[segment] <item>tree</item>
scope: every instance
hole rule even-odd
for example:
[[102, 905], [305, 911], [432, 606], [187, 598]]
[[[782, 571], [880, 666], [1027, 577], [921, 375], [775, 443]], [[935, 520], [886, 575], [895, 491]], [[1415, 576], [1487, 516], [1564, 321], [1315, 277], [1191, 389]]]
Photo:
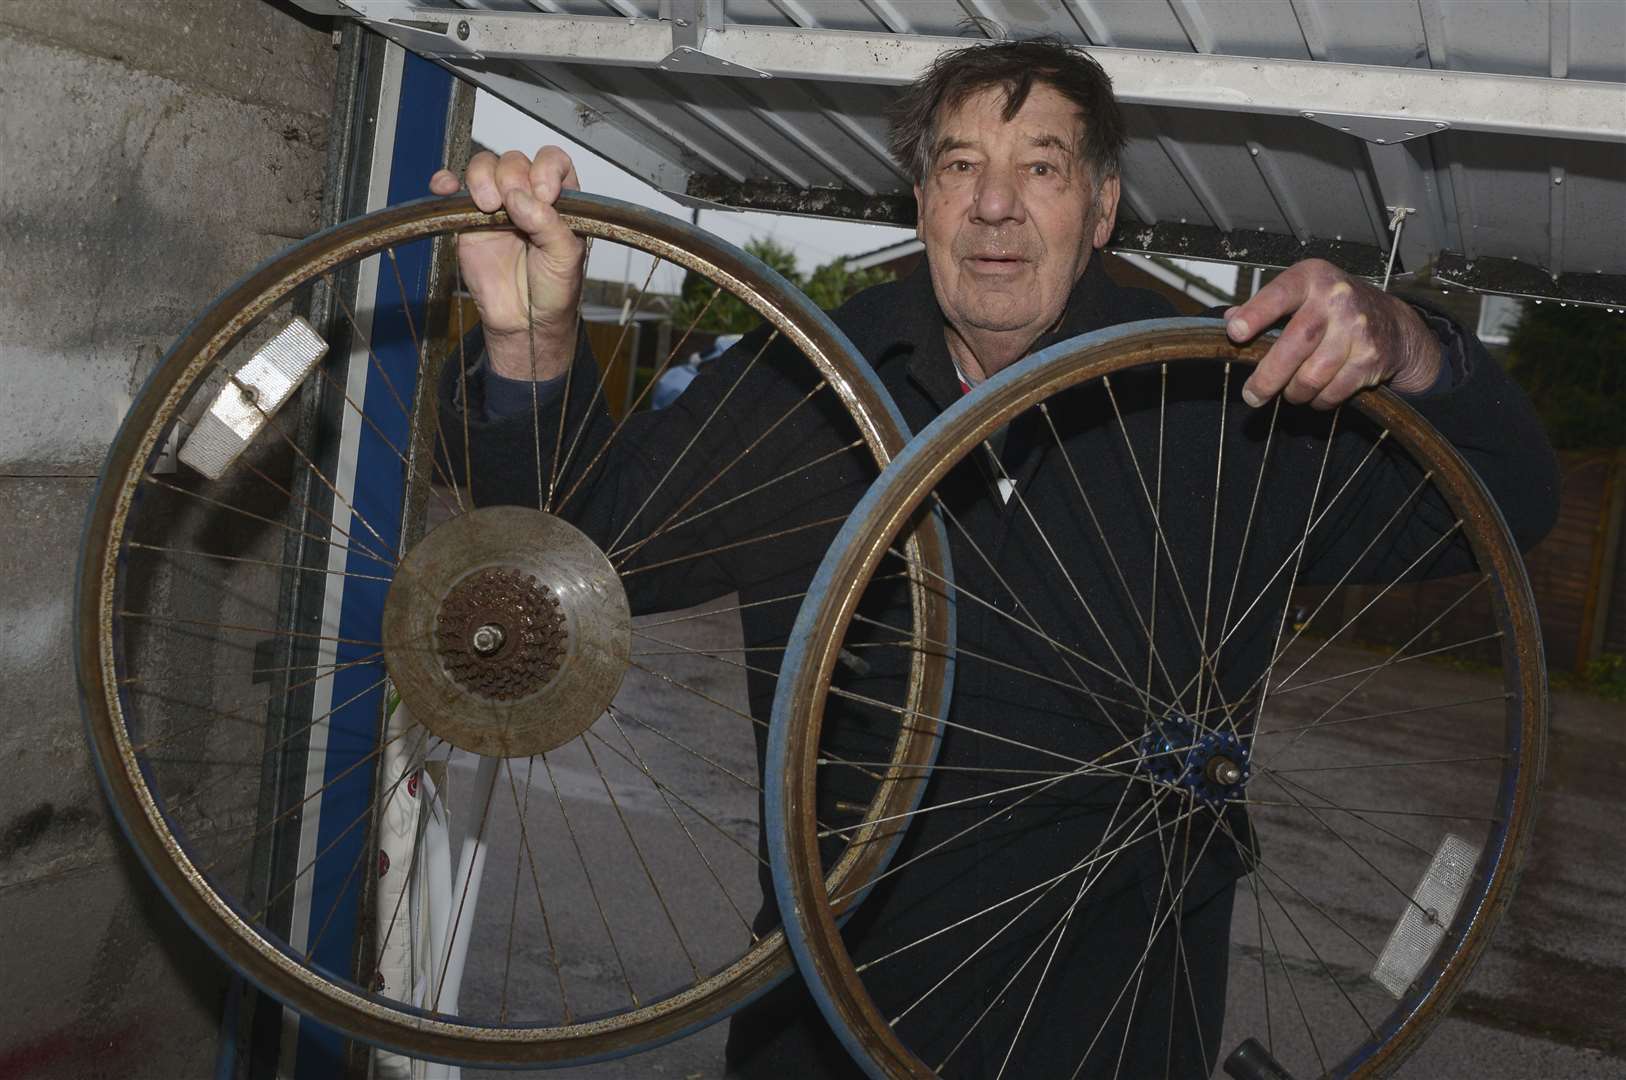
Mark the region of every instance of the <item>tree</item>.
[[811, 300], [822, 309], [829, 310], [839, 306], [855, 293], [871, 286], [893, 280], [895, 275], [888, 269], [872, 268], [856, 271], [849, 270], [844, 259], [838, 259], [817, 268], [807, 280], [804, 290]]
[[[681, 328], [720, 334], [745, 332], [755, 327], [760, 320], [754, 311], [738, 298], [721, 292], [718, 287], [699, 275], [691, 272], [686, 275], [681, 289], [679, 302], [673, 307], [672, 318], [674, 324]], [[746, 252], [755, 256], [797, 286], [801, 284], [794, 253], [769, 238], [752, 238], [743, 246]]]
[[1626, 316], [1595, 307], [1567, 306], [1549, 302], [1542, 304], [1527, 303], [1509, 341], [1510, 372], [1530, 396], [1554, 446], [1561, 449], [1595, 448], [1626, 445], [1626, 326]]
[[[771, 238], [753, 238], [744, 245], [746, 251], [760, 259], [805, 293], [823, 310], [833, 309], [861, 289], [890, 280], [895, 276], [889, 271], [878, 269], [850, 271], [841, 257], [817, 268], [806, 278], [800, 273], [794, 253]], [[672, 319], [677, 326], [712, 333], [743, 333], [755, 327], [760, 320], [748, 306], [734, 297], [717, 294], [716, 287], [698, 275], [691, 273], [685, 276], [678, 303], [673, 308]]]

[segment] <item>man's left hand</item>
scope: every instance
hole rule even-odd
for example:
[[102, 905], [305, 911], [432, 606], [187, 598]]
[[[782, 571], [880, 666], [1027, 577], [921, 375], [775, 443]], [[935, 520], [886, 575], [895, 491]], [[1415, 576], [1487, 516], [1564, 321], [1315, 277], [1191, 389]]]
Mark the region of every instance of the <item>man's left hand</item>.
[[1442, 361], [1441, 344], [1411, 305], [1351, 276], [1324, 260], [1312, 259], [1295, 264], [1271, 281], [1245, 303], [1226, 311], [1228, 337], [1243, 343], [1290, 314], [1290, 321], [1243, 387], [1243, 399], [1256, 408], [1280, 392], [1290, 402], [1329, 410], [1363, 389], [1386, 382], [1399, 392], [1420, 393], [1435, 385]]

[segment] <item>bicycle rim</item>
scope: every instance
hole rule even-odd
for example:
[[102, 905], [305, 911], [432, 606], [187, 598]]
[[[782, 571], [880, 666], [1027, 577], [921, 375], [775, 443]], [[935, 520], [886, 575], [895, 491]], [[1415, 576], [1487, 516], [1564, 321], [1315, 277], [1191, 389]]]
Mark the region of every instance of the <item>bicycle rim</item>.
[[[386, 656], [411, 651], [380, 628], [397, 566], [450, 523], [493, 534], [471, 503], [482, 462], [456, 470], [454, 447], [468, 435], [435, 416], [435, 363], [463, 363], [458, 310], [417, 307], [414, 290], [432, 275], [455, 273], [440, 237], [507, 224], [459, 199], [425, 200], [336, 227], [266, 264], [211, 306], [170, 351], [132, 408], [110, 453], [90, 515], [79, 575], [79, 671], [93, 756], [121, 823], [154, 878], [189, 922], [230, 963], [289, 1006], [367, 1041], [425, 1058], [506, 1065], [606, 1057], [667, 1040], [716, 1019], [785, 975], [789, 962], [779, 930], [754, 924], [758, 785], [746, 676], [775, 668], [732, 630], [747, 602], [720, 598], [703, 610], [635, 618], [621, 696], [568, 742], [531, 753], [480, 753], [465, 736], [400, 726], [386, 707]], [[610, 200], [567, 194], [559, 208], [581, 234], [652, 255], [650, 280], [664, 261], [747, 303], [807, 361], [810, 400], [845, 417], [854, 454], [882, 464], [903, 444], [904, 428], [876, 380], [829, 321], [761, 263], [679, 222]], [[263, 429], [219, 481], [157, 469], [213, 400], [242, 386], [243, 365], [287, 317], [355, 276], [400, 286], [392, 312], [336, 304], [325, 336], [347, 348], [349, 365], [375, 372], [362, 401], [337, 372], [317, 367], [326, 411], [262, 413]], [[416, 986], [386, 985], [378, 963], [399, 927], [427, 927], [439, 910], [442, 940], [471, 939], [459, 1008], [441, 1008], [453, 950], [416, 962]], [[572, 482], [594, 469], [595, 451], [562, 418], [556, 430], [536, 434], [539, 503], [558, 512]], [[352, 483], [304, 440], [324, 423], [375, 444], [395, 482], [387, 494]], [[599, 550], [615, 577], [633, 568], [651, 536], [682, 531], [709, 511], [705, 501], [686, 501]], [[625, 299], [613, 355], [600, 367], [594, 398], [620, 392], [620, 413], [636, 411], [636, 383], [614, 391], [614, 366], [635, 359], [623, 345], [650, 293], [647, 283]], [[357, 637], [290, 600], [343, 580], [342, 615], [375, 628]], [[909, 671], [916, 706], [930, 715], [944, 692], [941, 667], [925, 655]], [[457, 826], [443, 838], [434, 823], [448, 813], [463, 822], [462, 850], [484, 861], [483, 903], [469, 902], [480, 880], [456, 867]], [[404, 850], [418, 867], [433, 835], [440, 872], [392, 885]], [[874, 866], [877, 848], [856, 844], [831, 880], [860, 880]], [[410, 790], [405, 848], [382, 843], [385, 820]], [[344, 784], [361, 786], [360, 808], [316, 814]], [[911, 555], [944, 572], [933, 536], [923, 536]], [[744, 455], [712, 465], [720, 498]], [[942, 616], [919, 589], [912, 606], [923, 627]], [[669, 368], [684, 340], [678, 333], [655, 365]], [[543, 442], [554, 443], [554, 466], [543, 479]], [[755, 600], [794, 608], [799, 596]], [[739, 543], [772, 539], [765, 527]]]

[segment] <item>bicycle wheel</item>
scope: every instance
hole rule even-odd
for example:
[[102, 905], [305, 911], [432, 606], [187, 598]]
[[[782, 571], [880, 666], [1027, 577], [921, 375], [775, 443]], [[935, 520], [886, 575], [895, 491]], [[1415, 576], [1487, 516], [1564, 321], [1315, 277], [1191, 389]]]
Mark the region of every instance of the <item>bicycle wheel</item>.
[[[609, 199], [567, 194], [558, 205], [579, 235], [651, 256], [644, 287], [615, 298], [594, 359], [583, 353], [553, 406], [534, 398], [521, 417], [469, 419], [480, 370], [463, 350], [464, 306], [429, 301], [456, 270], [449, 239], [508, 225], [464, 199], [424, 200], [337, 226], [273, 259], [216, 301], [174, 346], [133, 405], [111, 449], [89, 517], [79, 573], [78, 664], [92, 754], [120, 823], [162, 891], [221, 957], [287, 1005], [366, 1041], [422, 1058], [505, 1065], [601, 1058], [667, 1040], [716, 1019], [785, 975], [790, 961], [771, 911], [757, 912], [767, 865], [759, 841], [759, 755], [785, 630], [839, 516], [904, 442], [905, 428], [873, 373], [826, 317], [759, 261], [684, 223]], [[680, 325], [642, 374], [633, 341], [664, 266], [708, 281], [699, 309], [737, 297], [765, 324], [660, 417], [639, 406], [695, 330]], [[926, 637], [944, 633], [944, 610], [917, 582], [946, 573], [940, 536], [911, 539], [908, 616]], [[935, 716], [945, 694], [942, 662], [922, 651], [900, 672], [912, 709]], [[653, 425], [678, 426], [690, 448], [635, 478], [639, 437]], [[832, 888], [871, 874], [881, 845], [857, 845], [832, 871]], [[603, 489], [637, 486], [641, 505], [612, 519], [597, 512]], [[812, 413], [829, 434], [787, 446], [773, 430]], [[483, 492], [487, 478], [520, 468], [529, 500]], [[503, 424], [524, 429], [525, 462], [494, 451]], [[769, 513], [763, 500], [788, 488], [804, 496]], [[439, 409], [437, 383], [462, 407], [460, 419]]]
[[[1213, 320], [1169, 320], [1099, 332], [1057, 345], [999, 374], [920, 433], [859, 505], [825, 560], [784, 666], [769, 747], [768, 829], [776, 886], [796, 959], [838, 1036], [870, 1077], [1208, 1076], [1222, 1057], [1235, 1077], [1383, 1076], [1398, 1066], [1449, 1007], [1509, 900], [1532, 825], [1545, 745], [1546, 685], [1538, 627], [1518, 550], [1478, 475], [1437, 431], [1388, 391], [1370, 392], [1327, 414], [1279, 402], [1248, 410], [1239, 390], [1269, 342], [1237, 349]], [[910, 521], [929, 511], [946, 522], [957, 581], [938, 586], [959, 608], [954, 700], [933, 766], [903, 772], [885, 819], [909, 831], [856, 917], [843, 928], [820, 883], [841, 832], [818, 823], [826, 788], [854, 765], [827, 752], [847, 735], [824, 690], [848, 634], [867, 625], [863, 588]]]

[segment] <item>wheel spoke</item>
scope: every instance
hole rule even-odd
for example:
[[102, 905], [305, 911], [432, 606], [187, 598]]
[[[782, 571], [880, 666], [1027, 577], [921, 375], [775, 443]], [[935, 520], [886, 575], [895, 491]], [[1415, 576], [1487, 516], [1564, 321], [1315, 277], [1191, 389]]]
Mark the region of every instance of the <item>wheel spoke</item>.
[[1379, 671], [1406, 663], [1459, 651], [1504, 637], [1501, 630], [1423, 651], [1404, 655], [1397, 653], [1379, 664], [1346, 671], [1340, 674], [1325, 677], [1286, 688], [1277, 687], [1273, 692], [1277, 697], [1332, 682]]
[[[565, 1023], [572, 1023], [572, 1010], [563, 977], [563, 970], [553, 926], [547, 907], [536, 858], [527, 827], [529, 804], [534, 772], [535, 756], [530, 756], [527, 761], [524, 800], [515, 799], [520, 829], [521, 849], [537, 901], [538, 911], [542, 919], [549, 957], [559, 991]], [[512, 759], [505, 759], [505, 765], [509, 772], [511, 791], [513, 786]]]
[[[1046, 404], [1041, 403], [1039, 408], [1061, 459], [1066, 466], [1075, 491], [1090, 520], [1102, 552], [1107, 558], [1127, 604], [1134, 615], [1148, 649], [1145, 683], [1141, 695], [1144, 701], [1149, 703], [1155, 700], [1152, 688], [1153, 665], [1161, 672], [1170, 695], [1176, 695], [1176, 687], [1156, 645], [1157, 579], [1158, 559], [1152, 559], [1149, 612], [1143, 616], [1111, 543], [1067, 449]], [[1154, 507], [1161, 507], [1163, 452], [1162, 426], [1163, 414], [1160, 406], [1158, 452], [1154, 499]]]
[[[1451, 702], [1427, 704], [1408, 708], [1387, 710], [1331, 720], [1321, 719], [1306, 725], [1256, 730], [1253, 736], [1256, 743], [1270, 737], [1308, 731], [1315, 728], [1325, 728], [1346, 724], [1413, 715], [1447, 709], [1508, 700], [1511, 695], [1505, 692]], [[1276, 773], [1307, 771], [1302, 769], [1285, 769], [1275, 768]], [[1278, 692], [1277, 697], [1281, 696], [1289, 690]], [[1496, 755], [1504, 759], [1509, 755]]]
[[[1080, 607], [1116, 665], [1123, 684], [1139, 690], [1126, 664], [1112, 644], [1111, 639], [1062, 560], [1048, 534], [1035, 518], [1019, 485], [1008, 474], [998, 456], [985, 441], [982, 447], [1001, 481], [1010, 485], [1010, 498], [1015, 501], [1036, 533], [1074, 599]], [[1149, 692], [1142, 702], [1142, 708], [1150, 710], [1151, 699]]]
[[[222, 501], [208, 497], [162, 480], [151, 474], [146, 474], [143, 478], [146, 482], [195, 500], [286, 531], [301, 538], [321, 544], [330, 544], [330, 538], [292, 527], [283, 522], [236, 507]], [[376, 563], [387, 569], [393, 569], [397, 562], [394, 558], [377, 553], [355, 539], [347, 532], [328, 522], [331, 528], [351, 543], [346, 554], [357, 554]], [[302, 508], [309, 509], [308, 504], [301, 504]]]
[[[760, 794], [763, 790], [760, 784], [743, 776], [702, 752], [692, 747], [663, 730], [648, 723], [637, 717], [622, 710], [615, 710], [610, 715], [623, 717], [647, 731], [744, 786]], [[653, 783], [655, 778], [650, 774], [650, 778]]]
[[702, 976], [678, 925], [637, 840], [622, 808], [585, 734], [580, 740], [583, 747], [587, 752], [607, 796], [638, 861], [640, 867], [684, 956], [696, 983], [700, 982]]
[[[1283, 757], [1298, 744], [1310, 732], [1380, 673], [1400, 658], [1410, 646], [1423, 637], [1454, 608], [1474, 590], [1471, 589], [1438, 615], [1427, 625], [1402, 644], [1385, 662], [1378, 665], [1369, 673], [1364, 675], [1357, 683], [1346, 690], [1309, 725], [1290, 740], [1286, 746], [1276, 751]], [[1265, 714], [1262, 699], [1259, 714], [1262, 719]], [[1269, 672], [1261, 677], [1268, 683]]]
[[[1209, 826], [1203, 842], [1171, 899], [1170, 910], [1159, 917], [1154, 917], [1146, 946], [1142, 950], [1129, 977], [1136, 979], [1137, 993], [1141, 975], [1144, 971], [1154, 942], [1172, 913], [1183, 901], [1185, 890], [1201, 862], [1202, 858], [1218, 829], [1220, 818], [1216, 817]], [[1130, 989], [1127, 981], [1097, 1029], [1072, 1075], [1075, 1080], [1082, 1072], [1124, 995]], [[1194, 814], [1198, 811], [1194, 809], [1188, 812]]]
[[1383, 431], [1368, 449], [1362, 459], [1322, 507], [1318, 515], [1315, 510], [1334, 440], [1340, 410], [1333, 413], [1332, 426], [1325, 438], [1325, 448], [1302, 537], [1293, 546], [1258, 590], [1254, 599], [1234, 621], [1225, 626], [1214, 652], [1218, 654], [1269, 594], [1277, 579], [1291, 567], [1295, 570], [1286, 594], [1290, 596], [1297, 579], [1297, 568], [1300, 564], [1310, 536], [1362, 474], [1389, 435], [1387, 430]]
[[[1213, 497], [1202, 609], [1202, 622], [1199, 647], [1203, 656], [1209, 657], [1210, 680], [1207, 695], [1199, 688], [1196, 706], [1198, 715], [1203, 714], [1208, 696], [1219, 696], [1217, 664], [1210, 654], [1208, 643], [1213, 595], [1215, 553], [1218, 539], [1220, 502], [1226, 443], [1225, 437], [1227, 413], [1229, 407], [1232, 364], [1228, 362], [1224, 366], [1224, 377], [1220, 395], [1220, 414], [1216, 432], [1216, 458]], [[1236, 734], [1234, 722], [1231, 734]]]
[[[327, 665], [301, 664], [266, 667], [253, 667], [243, 670], [192, 672], [166, 675], [165, 682], [198, 683], [212, 683], [227, 680], [240, 680], [247, 676], [252, 683], [272, 674], [286, 674], [298, 671], [319, 672], [285, 688], [284, 694], [313, 684], [327, 675], [366, 664], [382, 662], [382, 651], [341, 662], [337, 661]], [[145, 692], [143, 680], [141, 676], [126, 676], [117, 680], [118, 685], [138, 688], [136, 692]], [[257, 726], [264, 726], [263, 718], [251, 719], [233, 714], [220, 715], [243, 720]], [[189, 703], [165, 697], [160, 693], [158, 698], [184, 705]], [[154, 743], [142, 743], [135, 746], [137, 750]], [[197, 704], [198, 708], [209, 708]]]
[[[1281, 616], [1278, 622], [1273, 640], [1279, 641], [1285, 628], [1293, 591], [1297, 584], [1310, 534], [1317, 520], [1315, 510], [1325, 477], [1342, 411], [1342, 405], [1332, 413], [1321, 459], [1305, 519], [1305, 529], [1294, 549], [1291, 559], [1293, 568], [1284, 597]], [[1263, 718], [1270, 689], [1270, 678], [1275, 665], [1273, 660], [1255, 681], [1261, 689], [1256, 715]], [[1241, 735], [1232, 723], [1233, 734]], [[1329, 505], [1338, 498], [1335, 494]], [[1246, 618], [1246, 611], [1241, 618]]]
[[[394, 246], [385, 249], [398, 290], [400, 310], [406, 324], [416, 357], [414, 384], [419, 396], [433, 395], [433, 390], [427, 386], [426, 375], [428, 359], [428, 317], [427, 308], [430, 298], [426, 292], [424, 298], [424, 310], [421, 316], [423, 335], [419, 334], [419, 321], [414, 319], [409, 298]], [[436, 448], [431, 448], [429, 455], [431, 468], [452, 491], [459, 512], [465, 511], [461, 493], [451, 479], [440, 467], [440, 455], [450, 456], [443, 430], [437, 419], [435, 434]], [[409, 445], [418, 447], [423, 409], [408, 410], [379, 362], [375, 367], [407, 417], [410, 426]], [[403, 457], [401, 461], [403, 465], [411, 464]], [[370, 356], [372, 351], [370, 340], [368, 346]]]
[[[737, 837], [708, 813], [648, 772], [640, 769], [660, 793], [673, 799], [707, 824], [721, 837], [731, 843], [764, 868], [768, 865], [766, 860], [753, 848]], [[634, 768], [638, 768], [637, 764], [624, 753], [601, 737], [594, 734], [604, 748]]]
[[575, 829], [572, 824], [548, 755], [542, 753], [541, 758], [557, 803], [565, 829], [588, 887], [591, 898], [629, 998], [635, 1007], [640, 1004], [639, 997], [633, 986], [624, 958], [610, 925], [609, 918], [601, 900]]
[[609, 550], [617, 550], [625, 539], [628, 532], [639, 520], [682, 463], [694, 449], [704, 431], [721, 413], [739, 387], [753, 371], [764, 354], [778, 339], [777, 331], [766, 339], [756, 352], [742, 368], [728, 388], [720, 397], [694, 434], [676, 455], [636, 509], [628, 516], [620, 531], [607, 546]]
[[845, 521], [846, 515], [833, 515], [821, 519], [737, 541], [716, 545], [712, 547], [655, 562], [646, 563], [623, 573], [622, 577], [627, 578], [703, 558], [738, 549], [750, 545], [776, 539], [814, 529], [828, 529]]
[[716, 867], [697, 842], [687, 823], [683, 821], [665, 790], [655, 782], [654, 774], [621, 723], [616, 711], [612, 708], [607, 713], [635, 760], [640, 770], [661, 798], [673, 821], [683, 833], [728, 906], [742, 926], [755, 942], [759, 937], [751, 926], [750, 921], [739, 908], [718, 873]]
[[1153, 497], [1147, 483], [1109, 376], [1102, 376], [1101, 383], [1110, 402], [1122, 443], [1128, 455], [1147, 508], [1151, 514], [1155, 538], [1154, 566], [1158, 549], [1168, 562], [1170, 574], [1193, 633], [1196, 637], [1199, 669], [1193, 677], [1200, 679], [1205, 669], [1234, 733], [1235, 725], [1222, 695], [1218, 693], [1217, 680], [1205, 648], [1203, 633], [1198, 624], [1189, 594], [1182, 579], [1173, 550], [1165, 534], [1158, 503]]
[[1278, 909], [1308, 950], [1326, 978], [1338, 992], [1340, 996], [1349, 1006], [1371, 1037], [1376, 1038], [1377, 1034], [1375, 1029], [1364, 1013], [1350, 996], [1314, 945], [1310, 938], [1300, 926], [1287, 907], [1264, 877], [1259, 876], [1259, 883], [1271, 897]]
[[[373, 417], [368, 414], [350, 395], [347, 389], [329, 371], [326, 365], [318, 364], [317, 370], [326, 385], [339, 396], [378, 439], [383, 446], [389, 450], [404, 468], [411, 466], [411, 460], [406, 452], [396, 445]], [[455, 507], [447, 503], [445, 498], [432, 484], [430, 488], [444, 507], [455, 512], [462, 512], [461, 493], [446, 477], [447, 486], [451, 488], [456, 500]], [[436, 473], [446, 478], [433, 454], [430, 459], [435, 462]], [[379, 373], [383, 374], [382, 367], [378, 366]], [[408, 437], [416, 437], [414, 432]]]
[[[343, 290], [337, 287], [333, 276], [330, 272], [323, 277], [350, 327], [353, 337], [361, 342], [366, 352], [371, 371], [376, 374], [400, 412], [412, 427], [412, 436], [415, 440], [414, 412], [406, 403], [373, 345], [370, 334], [363, 331], [355, 312], [346, 298]], [[409, 464], [405, 456], [383, 433], [366, 413], [332, 377], [324, 365], [318, 367], [326, 380], [361, 419], [368, 423], [404, 466]], [[421, 391], [425, 352], [414, 331], [412, 335], [419, 362], [417, 380]], [[462, 509], [461, 497], [455, 484], [436, 464], [435, 468], [457, 497], [458, 509]], [[411, 328], [411, 318], [403, 300], [403, 311]], [[393, 264], [395, 260], [392, 248], [387, 250]], [[396, 282], [400, 282], [398, 268]]]
[[[1055, 651], [1072, 676], [1075, 687], [1094, 702], [1106, 718], [1108, 724], [1121, 738], [1125, 735], [1105, 705], [1111, 701], [1088, 687], [1068, 660], [1074, 660], [1095, 671], [1117, 685], [1124, 686], [1138, 697], [1142, 694], [1141, 686], [1131, 681], [1126, 681], [1100, 664], [1060, 641], [1036, 624], [1021, 598], [1011, 593], [1021, 615], [1005, 611], [992, 601], [981, 597], [950, 580], [928, 569], [925, 577], [934, 584], [950, 589], [956, 597], [970, 600], [990, 614], [1009, 622], [1035, 637]], [[985, 565], [993, 570], [992, 563], [973, 542], [971, 546]], [[950, 522], [959, 528], [950, 511], [938, 503], [939, 508]], [[1167, 708], [1167, 703], [1152, 698], [1152, 703], [1161, 708]], [[1009, 592], [1011, 587], [1000, 578], [1000, 582]]]
[[[562, 513], [575, 494], [593, 473], [595, 467], [616, 440], [627, 422], [659, 379], [664, 374], [705, 315], [721, 294], [721, 286], [715, 288], [701, 312], [657, 366], [644, 390], [622, 418], [616, 422], [608, 436], [583, 469], [579, 477], [551, 507], [556, 512]], [[578, 428], [559, 470], [562, 476], [585, 436], [593, 409], [602, 393], [604, 383], [602, 377], [587, 407], [587, 414]]]
[[430, 1005], [430, 1012], [437, 1015], [454, 960], [467, 953], [466, 943], [459, 951], [459, 938], [474, 882], [482, 875], [478, 868], [483, 862], [482, 851], [495, 793], [496, 759], [482, 757], [476, 781], [476, 791], [483, 789], [483, 794], [477, 796], [480, 807], [479, 821], [472, 841], [465, 841], [464, 855], [460, 858], [457, 874], [461, 881], [456, 909], [447, 938], [443, 945], [438, 978], [434, 981], [434, 992]]
[[[253, 916], [256, 921], [262, 921], [272, 909], [309, 874], [363, 822], [372, 820], [374, 809], [373, 804], [369, 802], [362, 812], [354, 816], [324, 845], [300, 866], [279, 890], [271, 895]], [[284, 810], [275, 818], [256, 829], [256, 836], [281, 823], [357, 769], [380, 757], [386, 747], [396, 740], [388, 740], [352, 764], [317, 791], [309, 794], [298, 803]], [[386, 798], [409, 774], [404, 770], [390, 785], [386, 792]], [[209, 874], [220, 864], [218, 859], [199, 868], [201, 873]]]
[[821, 379], [817, 385], [771, 423], [737, 454], [714, 471], [710, 477], [700, 484], [649, 533], [636, 542], [619, 547], [620, 537], [611, 545], [610, 558], [619, 564], [627, 562], [647, 544], [685, 523], [699, 519], [714, 511], [767, 488], [815, 465], [863, 444], [860, 438], [805, 465], [800, 465], [772, 479], [720, 502], [682, 521], [678, 520], [696, 501], [722, 479], [776, 430], [828, 385]]

